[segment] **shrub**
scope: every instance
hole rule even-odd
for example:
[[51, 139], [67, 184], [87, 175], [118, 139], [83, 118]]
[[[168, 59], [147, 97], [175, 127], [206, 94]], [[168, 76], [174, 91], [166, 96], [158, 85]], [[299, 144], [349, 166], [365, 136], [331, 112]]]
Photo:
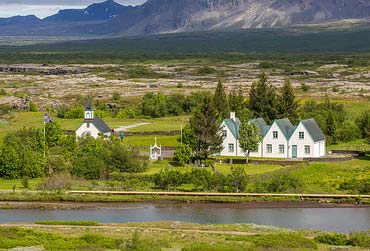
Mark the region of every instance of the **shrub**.
[[29, 178], [26, 176], [25, 175], [22, 179], [21, 183], [24, 188], [28, 189], [29, 187]]
[[302, 250], [309, 249], [317, 249], [317, 246], [315, 242], [301, 235], [297, 234], [289, 234], [281, 233], [279, 234], [270, 234], [253, 237], [250, 238], [250, 241], [256, 245], [254, 246], [261, 248], [271, 250], [281, 250], [298, 249]]
[[310, 86], [305, 83], [302, 83], [301, 85], [301, 89], [303, 92], [307, 92], [310, 88]]
[[216, 69], [212, 68], [214, 67], [204, 66], [206, 67], [203, 67], [197, 70], [197, 74], [201, 75], [205, 75], [214, 74], [217, 72]]
[[348, 245], [357, 246], [361, 247], [370, 248], [370, 236], [369, 232], [359, 232], [357, 233], [351, 233], [348, 238]]
[[192, 150], [190, 146], [186, 144], [182, 144], [184, 145], [179, 146], [176, 150], [174, 154], [174, 157], [177, 162], [182, 165], [189, 163], [191, 159], [192, 155]]
[[60, 173], [51, 176], [47, 178], [37, 186], [39, 188], [37, 189], [46, 190], [63, 190], [70, 189], [76, 182], [76, 178], [71, 175], [72, 174], [66, 173]]
[[314, 240], [318, 243], [330, 245], [344, 246], [347, 245], [348, 241], [347, 242], [347, 237], [345, 234], [329, 233], [324, 233], [326, 234], [321, 234], [315, 237]]

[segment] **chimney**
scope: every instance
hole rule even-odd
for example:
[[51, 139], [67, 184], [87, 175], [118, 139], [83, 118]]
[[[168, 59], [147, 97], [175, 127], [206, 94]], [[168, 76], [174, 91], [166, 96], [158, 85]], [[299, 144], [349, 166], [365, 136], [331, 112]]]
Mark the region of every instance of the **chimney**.
[[232, 121], [236, 121], [236, 117], [235, 112], [230, 112], [230, 118]]

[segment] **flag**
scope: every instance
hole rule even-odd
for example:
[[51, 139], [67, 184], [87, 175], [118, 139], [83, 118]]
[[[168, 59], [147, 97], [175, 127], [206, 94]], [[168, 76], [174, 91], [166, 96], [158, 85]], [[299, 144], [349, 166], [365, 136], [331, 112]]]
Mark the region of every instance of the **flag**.
[[44, 114], [44, 123], [49, 123], [47, 122], [52, 123], [53, 123], [53, 122], [52, 118], [45, 113]]

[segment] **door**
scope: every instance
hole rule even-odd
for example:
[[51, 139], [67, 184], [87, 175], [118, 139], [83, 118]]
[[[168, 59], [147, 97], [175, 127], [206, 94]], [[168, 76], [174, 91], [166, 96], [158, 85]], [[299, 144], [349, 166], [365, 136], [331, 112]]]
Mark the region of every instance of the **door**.
[[297, 145], [293, 145], [292, 148], [292, 158], [297, 158]]

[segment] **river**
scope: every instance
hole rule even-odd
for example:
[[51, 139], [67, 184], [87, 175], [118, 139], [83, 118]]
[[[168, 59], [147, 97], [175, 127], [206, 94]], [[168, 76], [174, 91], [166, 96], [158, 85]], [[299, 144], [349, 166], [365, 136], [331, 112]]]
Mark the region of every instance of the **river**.
[[143, 203], [127, 203], [121, 204], [117, 207], [109, 207], [85, 209], [67, 210], [12, 209], [0, 209], [0, 223], [15, 222], [33, 222], [43, 220], [90, 220], [107, 223], [146, 222], [171, 221], [176, 221], [211, 224], [253, 223], [259, 225], [280, 226], [295, 229], [302, 229], [323, 230], [347, 233], [353, 231], [361, 231], [370, 229], [370, 207], [330, 208], [252, 208], [247, 206], [232, 204], [196, 203], [174, 203], [147, 202]]

